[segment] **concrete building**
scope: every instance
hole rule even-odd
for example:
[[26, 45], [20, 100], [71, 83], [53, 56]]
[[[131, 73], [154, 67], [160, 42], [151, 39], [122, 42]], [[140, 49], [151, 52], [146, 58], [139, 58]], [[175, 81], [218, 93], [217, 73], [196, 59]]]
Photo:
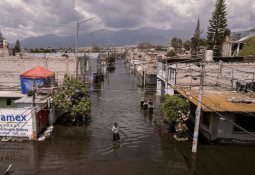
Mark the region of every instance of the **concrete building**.
[[[55, 73], [41, 67], [36, 67], [30, 70], [23, 73], [21, 77], [22, 87], [23, 93], [15, 91], [9, 91], [13, 88], [9, 87], [4, 91], [0, 91], [0, 131], [0, 137], [3, 137], [3, 141], [9, 138], [26, 138], [32, 140], [37, 140], [40, 133], [47, 127], [55, 122], [56, 118], [60, 116], [61, 112], [50, 108], [50, 96], [54, 91], [55, 80], [54, 77]], [[29, 93], [33, 88], [34, 95]], [[47, 86], [48, 83], [52, 83], [51, 86]], [[40, 83], [35, 83], [39, 80]], [[26, 80], [23, 79], [26, 78]]]
[[[206, 87], [204, 90], [202, 100], [202, 111], [200, 119], [200, 133], [209, 141], [231, 142], [230, 143], [234, 142], [239, 143], [248, 143], [255, 142], [255, 138], [243, 130], [244, 129], [248, 131], [253, 134], [255, 133], [255, 98], [250, 98], [247, 94], [243, 94], [233, 91], [222, 90], [218, 90], [214, 88]], [[194, 122], [195, 111], [198, 103], [198, 94], [197, 92], [198, 88], [195, 88], [192, 90], [185, 88], [179, 88], [175, 88], [175, 93], [179, 94], [190, 101], [191, 121]], [[243, 129], [238, 128], [242, 127]]]
[[245, 43], [245, 41], [255, 36], [255, 34], [253, 33], [251, 33], [245, 36], [241, 37], [241, 34], [231, 34], [231, 32], [230, 30], [226, 30], [225, 35], [224, 41], [222, 45], [222, 57], [232, 57], [239, 56], [239, 53]]
[[12, 87], [21, 85], [20, 84], [20, 74], [36, 66], [39, 66], [44, 67], [51, 70], [55, 73], [55, 77], [57, 82], [60, 83], [62, 82], [66, 73], [71, 75], [75, 75], [75, 57], [71, 56], [67, 57], [68, 58], [60, 56], [62, 55], [56, 56], [46, 55], [36, 56], [30, 55], [24, 56], [26, 55], [20, 56], [19, 56], [0, 57], [0, 86], [3, 85], [7, 87]]
[[0, 38], [0, 57], [8, 57], [9, 56], [8, 41], [6, 40], [1, 40]]
[[137, 49], [128, 49], [126, 55], [125, 60], [127, 64], [131, 71], [135, 73], [139, 81], [139, 86], [150, 87], [156, 86], [157, 82], [156, 63], [157, 65], [157, 53], [147, 52]]
[[[254, 90], [255, 72], [255, 63], [244, 63], [230, 62], [226, 63], [220, 62], [209, 62], [205, 64], [204, 92], [202, 97], [203, 101], [201, 119], [201, 124], [200, 131], [205, 138], [210, 141], [221, 140], [219, 141], [242, 142], [246, 143], [249, 142], [254, 142], [255, 138], [237, 126], [240, 126], [251, 133], [255, 133], [254, 127], [255, 125], [255, 94]], [[158, 81], [158, 95], [169, 94], [179, 94], [185, 98], [190, 102], [191, 115], [190, 117], [191, 121], [194, 121], [195, 112], [198, 101], [198, 91], [200, 83], [201, 71], [201, 67], [197, 62], [185, 63], [181, 62], [169, 63], [159, 60], [157, 73]], [[240, 87], [240, 81], [244, 82], [246, 89], [239, 93]], [[252, 86], [247, 86], [248, 84]]]
[[0, 91], [0, 108], [9, 108], [16, 107], [18, 106], [14, 103], [15, 101], [16, 100], [23, 97], [25, 95], [23, 94], [19, 91]]

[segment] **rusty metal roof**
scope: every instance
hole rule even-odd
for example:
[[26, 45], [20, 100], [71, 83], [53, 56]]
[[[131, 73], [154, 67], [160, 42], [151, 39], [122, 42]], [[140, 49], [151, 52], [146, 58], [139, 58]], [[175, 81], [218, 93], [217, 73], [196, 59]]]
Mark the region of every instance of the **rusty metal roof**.
[[[202, 110], [205, 112], [210, 112], [214, 111], [219, 112], [248, 112], [255, 113], [255, 103], [254, 103], [255, 98], [250, 98], [247, 94], [243, 94], [235, 92], [224, 90], [219, 90], [213, 89], [215, 90], [209, 89], [211, 90], [204, 90], [203, 94], [202, 103]], [[199, 91], [186, 89], [186, 88], [177, 87], [176, 86], [175, 91], [180, 94], [194, 104], [197, 105], [198, 101], [198, 92]], [[254, 102], [249, 103], [243, 101], [247, 101], [248, 98], [249, 100]]]

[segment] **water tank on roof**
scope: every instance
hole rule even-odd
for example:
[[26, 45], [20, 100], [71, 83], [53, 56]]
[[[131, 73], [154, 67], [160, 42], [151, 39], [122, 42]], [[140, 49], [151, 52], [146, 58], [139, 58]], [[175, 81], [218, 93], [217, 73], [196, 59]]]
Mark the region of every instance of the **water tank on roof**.
[[7, 48], [8, 46], [8, 41], [7, 40], [3, 40], [3, 48]]
[[206, 62], [210, 62], [213, 61], [213, 50], [206, 50], [205, 56], [205, 60]]

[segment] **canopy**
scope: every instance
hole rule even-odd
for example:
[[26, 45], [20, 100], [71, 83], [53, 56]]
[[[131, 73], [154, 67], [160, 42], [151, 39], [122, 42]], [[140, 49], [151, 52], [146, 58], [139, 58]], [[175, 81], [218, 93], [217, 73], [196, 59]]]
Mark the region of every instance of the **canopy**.
[[54, 72], [51, 71], [47, 69], [40, 66], [37, 66], [21, 74], [21, 77], [34, 78], [46, 78], [52, 76], [54, 76]]

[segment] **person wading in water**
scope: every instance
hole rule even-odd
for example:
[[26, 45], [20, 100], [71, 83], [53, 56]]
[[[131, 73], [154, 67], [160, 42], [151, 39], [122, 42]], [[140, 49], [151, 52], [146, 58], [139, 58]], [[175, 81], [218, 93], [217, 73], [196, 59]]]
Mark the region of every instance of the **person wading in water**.
[[118, 126], [116, 122], [115, 122], [112, 128], [113, 136], [113, 141], [121, 140], [120, 139], [120, 134], [119, 136]]

